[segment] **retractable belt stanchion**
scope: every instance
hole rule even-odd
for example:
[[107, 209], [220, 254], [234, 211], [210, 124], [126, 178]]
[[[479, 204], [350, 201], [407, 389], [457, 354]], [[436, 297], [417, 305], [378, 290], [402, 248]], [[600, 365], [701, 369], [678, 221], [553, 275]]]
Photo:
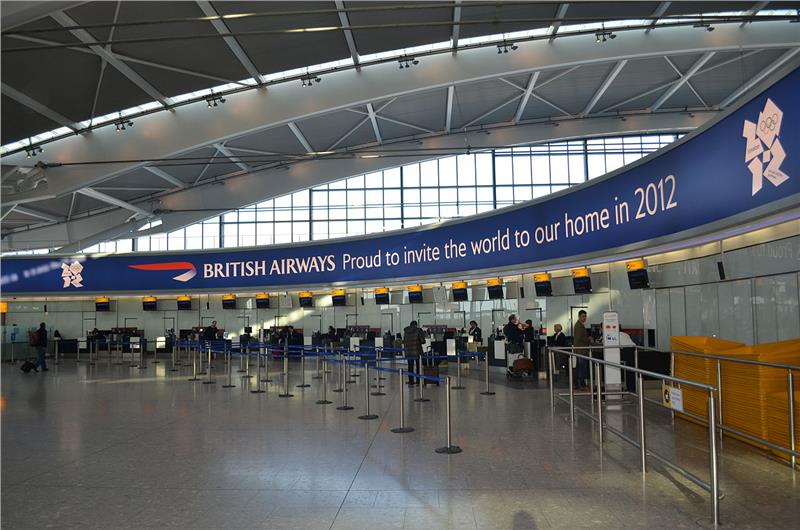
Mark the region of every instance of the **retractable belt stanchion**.
[[298, 388], [306, 388], [312, 385], [305, 383], [305, 350], [304, 348], [300, 350], [301, 362], [301, 383], [295, 386]]
[[192, 367], [192, 377], [187, 380], [189, 381], [199, 381], [197, 369], [197, 352], [195, 348], [191, 347]]
[[232, 349], [230, 350], [226, 350], [225, 353], [227, 360], [227, 369], [228, 379], [227, 384], [223, 385], [222, 384], [222, 388], [232, 388], [236, 386], [232, 382]]
[[396, 433], [404, 433], [413, 432], [414, 429], [405, 425], [405, 402], [404, 389], [405, 385], [404, 376], [404, 372], [401, 367], [399, 370], [399, 379], [400, 383], [399, 388], [399, 396], [400, 418], [400, 426], [396, 428], [391, 429], [391, 432]]
[[152, 363], [155, 364], [161, 363], [158, 361], [157, 354], [158, 347], [158, 343], [156, 340], [154, 350], [154, 355]]
[[[325, 361], [323, 358], [322, 363], [323, 367], [322, 378], [322, 395], [321, 399], [317, 400], [315, 404], [330, 404], [333, 402], [327, 399], [327, 372], [324, 368]], [[319, 356], [317, 358], [319, 361]]]
[[243, 346], [241, 339], [239, 343], [240, 357], [240, 367], [238, 371], [237, 369], [237, 373], [245, 373], [248, 371], [245, 367], [245, 358], [243, 350], [242, 352]]
[[[320, 351], [319, 346], [315, 346], [316, 368], [316, 372], [314, 376], [312, 376], [312, 379], [319, 379], [323, 378], [320, 372]], [[324, 366], [324, 361], [323, 364]]]
[[215, 382], [212, 378], [213, 374], [212, 369], [212, 346], [210, 342], [208, 344], [207, 356], [206, 379], [203, 383], [205, 385], [211, 384], [215, 384]]
[[424, 397], [424, 393], [425, 381], [421, 376], [421, 372], [423, 371], [423, 358], [421, 355], [418, 357], [419, 363], [418, 368], [419, 372], [416, 376], [419, 388], [419, 397], [413, 400], [416, 402], [428, 402], [431, 400]]
[[284, 346], [284, 352], [283, 375], [283, 380], [284, 386], [283, 393], [279, 394], [278, 397], [285, 398], [289, 398], [294, 396], [289, 393], [289, 383], [288, 342], [288, 338]]
[[250, 390], [251, 393], [263, 393], [266, 391], [261, 388], [262, 379], [261, 378], [262, 354], [261, 356], [262, 347], [259, 345], [259, 352], [257, 355], [257, 359], [256, 376], [255, 380], [256, 384], [256, 390]]
[[466, 387], [462, 385], [461, 378], [461, 362], [460, 358], [457, 353], [455, 360], [457, 368], [457, 375], [456, 386], [452, 386], [451, 389], [458, 390], [465, 389]]
[[95, 362], [93, 356], [93, 350], [94, 350], [96, 346], [96, 342], [94, 340], [90, 340], [88, 346], [88, 350], [89, 358], [87, 364], [91, 365], [95, 365]]
[[451, 393], [450, 376], [445, 377], [446, 385], [446, 427], [447, 445], [436, 449], [436, 453], [445, 454], [454, 454], [461, 453], [462, 449], [458, 445], [453, 445], [452, 440], [451, 404]]
[[548, 367], [550, 399], [551, 410], [555, 412], [554, 378], [554, 353], [549, 349], [547, 350], [548, 358]]
[[[386, 378], [380, 376], [381, 371], [375, 370], [376, 377], [374, 379], [375, 383], [373, 386], [376, 390], [370, 394], [373, 396], [384, 396], [387, 394], [381, 390], [385, 386], [380, 382]], [[380, 357], [376, 349], [376, 367], [380, 367]]]
[[377, 419], [378, 415], [370, 413], [370, 389], [369, 366], [365, 361], [364, 368], [364, 377], [365, 399], [365, 413], [357, 418], [364, 420], [368, 420]]
[[272, 352], [271, 347], [267, 346], [263, 348], [264, 353], [264, 357], [265, 375], [262, 379], [259, 375], [260, 382], [264, 383], [268, 383], [272, 381], [269, 377], [269, 371], [270, 363], [272, 359]]
[[573, 358], [569, 356], [568, 363], [568, 382], [570, 397], [569, 395], [570, 418], [570, 423], [574, 424], [575, 419], [574, 400], [574, 379], [572, 362]]
[[172, 343], [172, 367], [168, 371], [175, 372], [180, 370], [177, 367], [177, 356], [176, 343], [174, 340]]
[[117, 363], [113, 363], [116, 365], [124, 365], [122, 341], [117, 339], [116, 344], [117, 352], [119, 359]]
[[[377, 361], [379, 366], [381, 366], [383, 348], [376, 348], [375, 353], [376, 351], [376, 355]], [[379, 382], [384, 380], [385, 382], [386, 378], [382, 376], [380, 370], [377, 374], [378, 388], [382, 388], [384, 386]]]
[[344, 368], [343, 359], [341, 351], [337, 353], [337, 378], [338, 388], [332, 390], [332, 392], [337, 393], [342, 393], [345, 385], [344, 380], [345, 380], [344, 373]]
[[[598, 427], [599, 441], [602, 451], [602, 446], [604, 439], [603, 412], [602, 386], [601, 381], [600, 363], [596, 363], [594, 367], [595, 373], [597, 396]], [[590, 366], [590, 372], [592, 367]], [[712, 429], [713, 431], [713, 424]]]
[[250, 365], [251, 355], [250, 342], [244, 344], [245, 351], [243, 353], [241, 343], [240, 344], [240, 355], [246, 356], [245, 363], [245, 373], [240, 377], [248, 379], [254, 377], [250, 372]]
[[138, 369], [143, 370], [147, 368], [146, 361], [145, 352], [147, 343], [145, 339], [140, 339], [138, 346], [139, 359], [138, 364]]
[[353, 384], [356, 382], [353, 378], [355, 374], [353, 372], [352, 361], [353, 355], [351, 351], [348, 351], [345, 356], [346, 360], [346, 367], [347, 379], [344, 384]]
[[495, 395], [495, 392], [491, 390], [489, 376], [489, 362], [488, 353], [484, 353], [485, 365], [485, 391], [481, 392], [482, 395]]
[[55, 340], [54, 351], [55, 356], [55, 360], [54, 364], [58, 365], [60, 364], [59, 351], [59, 342], [61, 341]]
[[[336, 410], [353, 410], [353, 407], [348, 405], [347, 396], [348, 391], [347, 390], [347, 386], [346, 382], [341, 385], [341, 405]], [[342, 374], [344, 374], [346, 366], [342, 365]]]

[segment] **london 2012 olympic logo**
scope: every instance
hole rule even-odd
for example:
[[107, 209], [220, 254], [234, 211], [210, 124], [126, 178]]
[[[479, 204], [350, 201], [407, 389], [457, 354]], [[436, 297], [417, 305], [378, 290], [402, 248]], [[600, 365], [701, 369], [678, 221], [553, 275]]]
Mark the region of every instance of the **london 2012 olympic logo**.
[[779, 186], [790, 178], [780, 168], [786, 156], [785, 152], [779, 138], [783, 116], [783, 112], [771, 99], [767, 99], [764, 108], [759, 114], [757, 124], [745, 119], [743, 131], [743, 136], [746, 140], [745, 162], [752, 175], [752, 192], [753, 196], [761, 190], [765, 178], [775, 186]]

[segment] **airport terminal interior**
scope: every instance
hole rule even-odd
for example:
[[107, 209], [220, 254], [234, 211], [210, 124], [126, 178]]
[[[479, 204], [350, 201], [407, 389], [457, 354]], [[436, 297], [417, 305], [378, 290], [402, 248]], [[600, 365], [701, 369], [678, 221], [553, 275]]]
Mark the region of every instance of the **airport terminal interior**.
[[800, 14], [800, 2], [580, 1], [248, 1], [1, 1], [2, 28], [0, 343], [0, 524], [5, 528], [538, 529], [800, 528]]

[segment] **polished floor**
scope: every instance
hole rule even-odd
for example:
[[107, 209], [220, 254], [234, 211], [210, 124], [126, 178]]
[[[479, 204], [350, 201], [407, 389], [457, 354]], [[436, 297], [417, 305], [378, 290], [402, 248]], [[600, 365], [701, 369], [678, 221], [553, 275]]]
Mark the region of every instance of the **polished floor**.
[[[399, 424], [398, 380], [393, 374], [385, 383], [386, 396], [371, 397], [376, 420], [357, 419], [364, 411], [364, 376], [348, 387], [352, 411], [337, 410], [342, 395], [328, 392], [332, 405], [318, 405], [322, 388], [309, 365], [306, 380], [312, 387], [299, 389], [299, 366], [292, 364], [292, 398], [279, 399], [280, 385], [271, 383], [266, 394], [251, 394], [248, 380], [233, 378], [236, 388], [223, 388], [223, 375], [212, 385], [186, 381], [188, 371], [171, 372], [163, 361], [144, 370], [114, 365], [103, 357], [94, 367], [66, 360], [46, 373], [22, 374], [16, 365], [2, 364], [2, 528], [282, 528], [312, 529], [451, 528], [510, 529], [549, 528], [701, 528], [710, 526], [708, 494], [687, 480], [652, 461], [645, 477], [640, 471], [638, 450], [608, 433], [601, 452], [593, 422], [579, 415], [571, 427], [565, 404], [552, 413], [545, 382], [508, 382], [500, 370], [492, 374], [494, 396], [482, 396], [483, 372], [474, 368], [464, 378], [466, 389], [452, 392], [453, 443], [464, 449], [459, 455], [436, 454], [435, 448], [445, 445], [445, 387], [427, 387], [428, 403], [415, 402], [406, 394], [407, 425], [417, 430], [403, 435], [389, 431]], [[800, 479], [787, 467], [735, 441], [725, 439], [720, 458], [721, 520], [724, 528], [800, 528]], [[651, 446], [705, 479], [708, 467], [707, 435], [701, 428], [678, 420], [673, 427], [668, 413], [648, 405], [648, 438]], [[606, 410], [606, 421], [636, 438], [635, 409], [624, 405]], [[588, 409], [588, 398], [578, 403]], [[337, 387], [334, 372], [330, 387]]]

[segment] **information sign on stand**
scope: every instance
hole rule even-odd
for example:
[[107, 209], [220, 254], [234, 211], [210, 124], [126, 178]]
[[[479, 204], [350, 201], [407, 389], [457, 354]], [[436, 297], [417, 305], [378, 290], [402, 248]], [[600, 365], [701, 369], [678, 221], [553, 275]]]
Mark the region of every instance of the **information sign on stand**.
[[[610, 311], [603, 313], [603, 330], [604, 360], [620, 364], [620, 341], [619, 316], [617, 312]], [[605, 373], [605, 384], [607, 390], [616, 391], [621, 388], [622, 376], [620, 369], [606, 366], [604, 371]]]
[[446, 354], [449, 356], [455, 356], [456, 354], [456, 340], [454, 339], [446, 339]]
[[684, 412], [683, 403], [682, 389], [669, 385], [665, 382], [662, 382], [662, 404], [666, 407], [679, 412]]

